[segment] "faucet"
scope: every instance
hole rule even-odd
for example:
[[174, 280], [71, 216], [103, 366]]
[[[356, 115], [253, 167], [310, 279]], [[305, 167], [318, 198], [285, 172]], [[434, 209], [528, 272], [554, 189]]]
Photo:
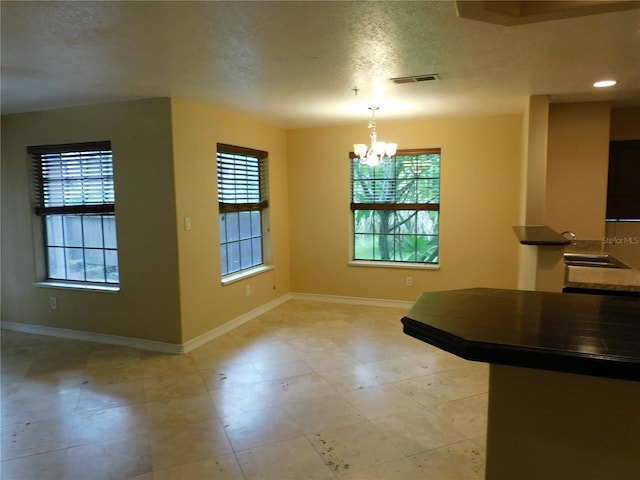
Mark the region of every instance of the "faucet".
[[575, 247], [577, 244], [577, 237], [575, 233], [571, 231], [564, 231], [560, 234], [563, 235], [568, 234], [571, 236], [572, 240], [572, 243]]

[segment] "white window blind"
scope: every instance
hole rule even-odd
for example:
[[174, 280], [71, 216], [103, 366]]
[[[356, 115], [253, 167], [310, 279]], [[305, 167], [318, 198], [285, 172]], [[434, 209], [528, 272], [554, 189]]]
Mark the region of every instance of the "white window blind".
[[36, 212], [39, 215], [57, 213], [111, 213], [115, 211], [115, 196], [113, 172], [113, 162], [110, 142], [29, 147], [28, 151], [34, 159], [34, 185]]
[[219, 145], [217, 154], [218, 176], [218, 199], [221, 212], [226, 211], [246, 211], [267, 208], [266, 187], [265, 182], [266, 152], [258, 151], [225, 145]]

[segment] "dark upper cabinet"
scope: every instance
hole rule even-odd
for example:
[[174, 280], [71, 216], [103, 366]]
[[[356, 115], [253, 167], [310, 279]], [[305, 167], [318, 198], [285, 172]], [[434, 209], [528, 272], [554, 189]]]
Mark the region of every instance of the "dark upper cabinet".
[[607, 204], [606, 221], [628, 221], [633, 220], [640, 221], [640, 140], [627, 140], [623, 141], [610, 141], [608, 177]]

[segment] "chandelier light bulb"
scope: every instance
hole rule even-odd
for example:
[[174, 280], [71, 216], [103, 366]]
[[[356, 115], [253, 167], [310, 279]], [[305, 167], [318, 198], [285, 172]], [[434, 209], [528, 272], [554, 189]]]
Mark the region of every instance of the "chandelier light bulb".
[[367, 145], [365, 144], [354, 144], [354, 154], [361, 158], [365, 157], [367, 153]]
[[387, 143], [386, 146], [386, 155], [389, 157], [394, 157], [397, 151], [397, 144], [395, 143]]
[[376, 155], [372, 155], [370, 154], [366, 159], [366, 165], [374, 167], [379, 165], [380, 163], [380, 159]]

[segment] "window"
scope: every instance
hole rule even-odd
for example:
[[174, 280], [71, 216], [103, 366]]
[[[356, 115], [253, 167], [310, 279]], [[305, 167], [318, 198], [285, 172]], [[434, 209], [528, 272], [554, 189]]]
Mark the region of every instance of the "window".
[[440, 192], [440, 149], [427, 149], [415, 151], [399, 151], [392, 161], [373, 167], [361, 164], [357, 158], [351, 158], [352, 186], [351, 208], [353, 216], [353, 260], [407, 263], [438, 264], [439, 258], [439, 249], [438, 245]]
[[42, 217], [47, 280], [117, 285], [119, 280], [115, 211], [115, 199], [112, 154], [110, 141], [86, 143], [27, 147], [33, 159], [35, 206], [35, 214]]
[[217, 144], [217, 153], [219, 218], [222, 276], [228, 275], [264, 264], [264, 238], [263, 234], [266, 211], [268, 206], [266, 174], [266, 166], [267, 152], [222, 144]]

